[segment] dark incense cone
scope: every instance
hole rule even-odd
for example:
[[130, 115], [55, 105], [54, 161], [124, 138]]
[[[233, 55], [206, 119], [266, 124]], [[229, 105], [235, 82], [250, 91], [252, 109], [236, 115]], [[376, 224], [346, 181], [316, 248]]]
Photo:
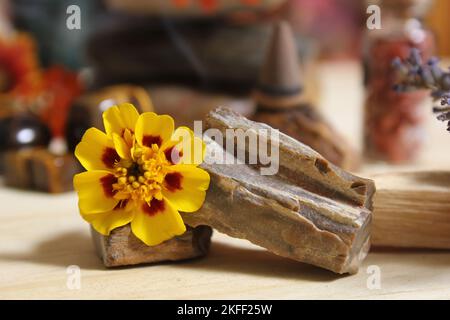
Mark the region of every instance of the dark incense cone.
[[294, 37], [288, 22], [280, 22], [275, 26], [262, 69], [257, 89], [255, 92], [255, 98], [260, 107], [267, 107], [268, 109], [279, 108], [288, 108], [297, 107], [302, 101], [302, 91], [303, 87], [300, 75], [300, 69]]
[[356, 168], [359, 162], [358, 157], [342, 136], [337, 133], [315, 107], [308, 104], [305, 100], [303, 94], [303, 85], [299, 60], [293, 33], [288, 23], [283, 21], [275, 25], [268, 47], [265, 62], [262, 68], [258, 85], [254, 93], [254, 98], [257, 104], [257, 109], [253, 119], [257, 121], [266, 123], [286, 134], [311, 147], [332, 163], [346, 169], [351, 170]]

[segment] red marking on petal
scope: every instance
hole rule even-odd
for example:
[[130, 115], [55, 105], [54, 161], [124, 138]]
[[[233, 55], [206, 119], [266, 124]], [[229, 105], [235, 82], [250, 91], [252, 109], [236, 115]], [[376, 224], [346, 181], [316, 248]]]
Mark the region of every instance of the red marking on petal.
[[165, 204], [164, 200], [158, 200], [155, 198], [153, 198], [150, 202], [150, 204], [144, 203], [143, 202], [142, 209], [143, 211], [150, 216], [153, 216], [160, 212], [163, 212], [165, 208]]
[[159, 136], [145, 135], [143, 138], [143, 142], [142, 140], [143, 145], [151, 148], [153, 144], [157, 144], [159, 148], [160, 147], [162, 143], [162, 138]]
[[115, 163], [120, 161], [121, 159], [114, 148], [112, 148], [108, 147], [104, 149], [102, 156], [102, 161], [105, 165], [106, 167], [110, 168], [114, 168]]
[[174, 145], [164, 151], [166, 159], [173, 164], [177, 164], [180, 160], [183, 155], [183, 153], [181, 150], [177, 150]]
[[175, 172], [171, 173], [166, 174], [165, 179], [166, 186], [168, 190], [173, 192], [177, 190], [181, 190], [182, 188], [181, 184], [183, 176], [182, 177], [181, 173]]
[[101, 178], [100, 181], [101, 185], [102, 185], [105, 196], [111, 198], [115, 195], [116, 191], [113, 188], [113, 184], [117, 183], [117, 179], [114, 175], [110, 174]]

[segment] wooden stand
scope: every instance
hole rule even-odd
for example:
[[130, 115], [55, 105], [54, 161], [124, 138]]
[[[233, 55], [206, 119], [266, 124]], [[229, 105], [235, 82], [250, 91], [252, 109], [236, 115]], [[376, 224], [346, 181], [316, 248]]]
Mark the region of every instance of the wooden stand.
[[391, 173], [373, 176], [376, 183], [377, 191], [374, 198], [374, 208], [372, 230], [372, 245], [377, 246], [392, 247], [450, 249], [450, 172], [428, 171], [421, 172]]

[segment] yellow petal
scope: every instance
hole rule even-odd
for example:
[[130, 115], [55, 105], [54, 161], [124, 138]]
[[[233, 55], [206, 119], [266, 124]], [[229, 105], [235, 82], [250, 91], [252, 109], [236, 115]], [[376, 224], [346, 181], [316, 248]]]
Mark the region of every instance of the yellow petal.
[[115, 149], [120, 157], [123, 159], [131, 159], [131, 152], [130, 148], [122, 137], [115, 133], [114, 132], [112, 136], [113, 138], [113, 142]]
[[123, 103], [117, 106], [114, 106], [106, 110], [103, 114], [103, 118], [105, 130], [108, 136], [112, 138], [113, 133], [115, 133], [122, 137], [124, 133], [125, 129], [129, 129], [133, 133], [139, 116], [138, 110], [130, 103]]
[[114, 164], [118, 161], [120, 161], [120, 157], [116, 151], [112, 140], [107, 137], [103, 132], [95, 128], [90, 128], [84, 134], [81, 141], [77, 146], [75, 150], [75, 155], [86, 170], [110, 170], [114, 168]]
[[157, 115], [152, 112], [147, 112], [140, 115], [136, 125], [135, 133], [138, 144], [142, 146], [151, 147], [153, 143], [156, 144], [160, 147], [169, 140], [173, 132], [174, 128], [174, 122], [173, 118], [167, 115]]
[[202, 163], [204, 158], [206, 147], [205, 143], [199, 138], [195, 136], [193, 131], [189, 128], [183, 126], [176, 129], [171, 138], [162, 148], [165, 154], [168, 161], [174, 164], [189, 164], [198, 165]]
[[133, 234], [147, 245], [152, 246], [157, 245], [161, 243], [185, 232], [186, 228], [180, 215], [178, 212], [168, 200], [164, 198], [160, 201], [153, 198], [150, 205], [144, 202], [137, 208], [133, 219], [131, 223], [131, 227]]
[[95, 171], [89, 171], [78, 174], [74, 176], [74, 187], [78, 194], [80, 211], [86, 213], [97, 213], [110, 211], [114, 209], [119, 202], [114, 197], [115, 192], [112, 187], [112, 184], [116, 183], [117, 181], [113, 174], [107, 171]]
[[80, 213], [85, 221], [89, 222], [96, 231], [103, 235], [109, 235], [112, 230], [118, 227], [123, 226], [129, 223], [133, 220], [134, 215], [134, 211], [130, 208], [122, 208], [118, 206], [111, 211], [99, 213], [91, 214]]
[[198, 210], [203, 205], [208, 187], [209, 187], [210, 179], [209, 173], [202, 169], [192, 165], [187, 165], [181, 164], [170, 167], [171, 172], [166, 175], [163, 186], [163, 194], [174, 206], [177, 209], [184, 212], [193, 212]]

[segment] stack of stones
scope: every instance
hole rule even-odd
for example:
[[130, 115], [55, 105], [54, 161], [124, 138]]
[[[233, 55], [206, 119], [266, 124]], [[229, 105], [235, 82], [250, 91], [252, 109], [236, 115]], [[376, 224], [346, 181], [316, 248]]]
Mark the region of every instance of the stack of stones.
[[[88, 54], [95, 70], [95, 86], [128, 82], [138, 83], [148, 88], [157, 112], [171, 114], [178, 124], [192, 125], [192, 120], [201, 119], [211, 109], [219, 105], [227, 106], [245, 115], [252, 114], [254, 102], [248, 96], [255, 85], [264, 56], [263, 49], [270, 36], [272, 20], [276, 18], [284, 1], [279, 0], [187, 1], [106, 1], [108, 9], [97, 30], [92, 35], [88, 44]], [[304, 49], [297, 43], [298, 53]]]

